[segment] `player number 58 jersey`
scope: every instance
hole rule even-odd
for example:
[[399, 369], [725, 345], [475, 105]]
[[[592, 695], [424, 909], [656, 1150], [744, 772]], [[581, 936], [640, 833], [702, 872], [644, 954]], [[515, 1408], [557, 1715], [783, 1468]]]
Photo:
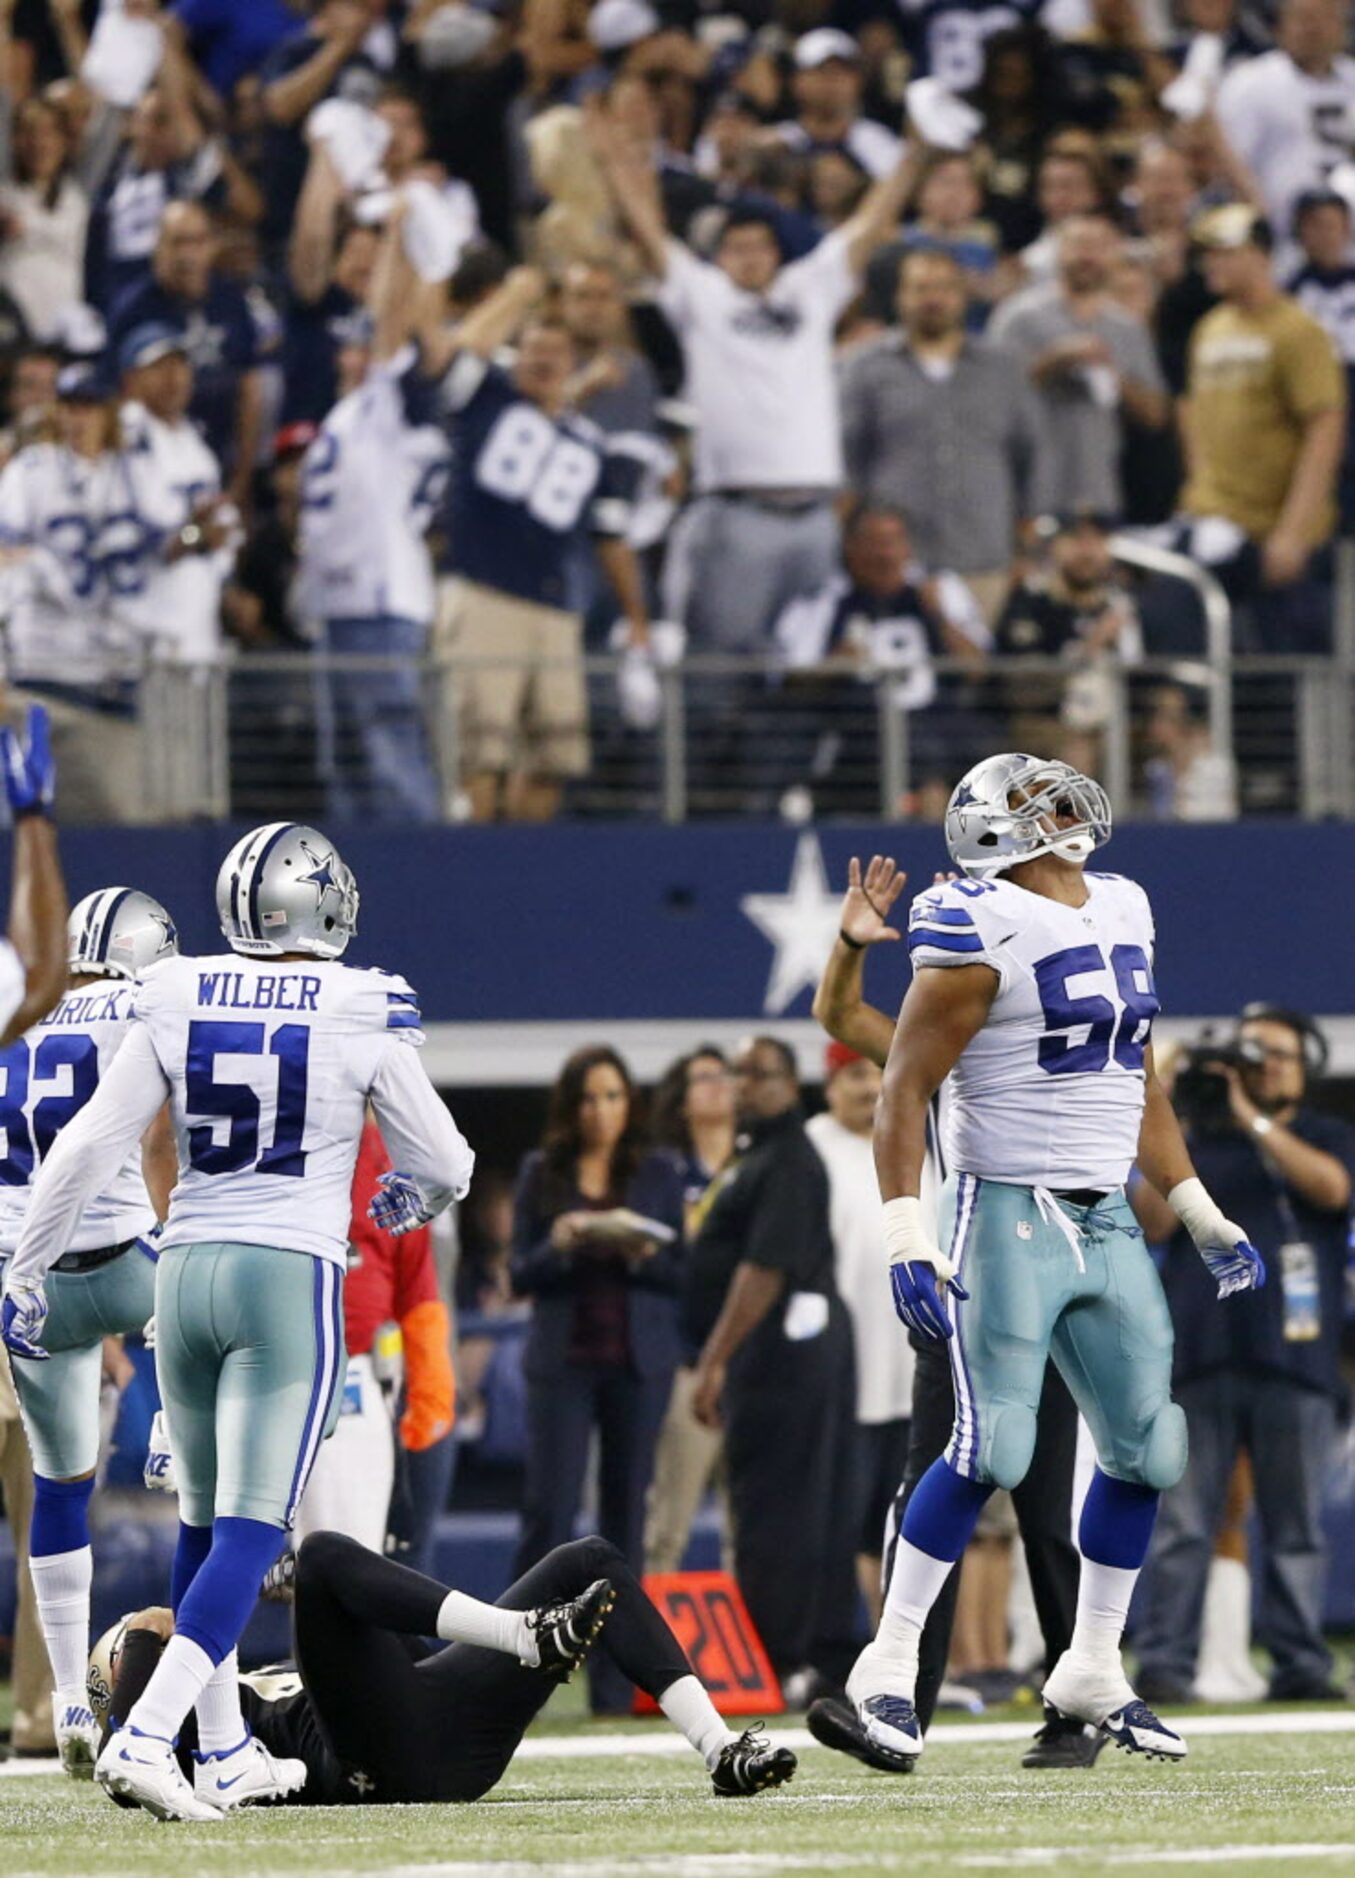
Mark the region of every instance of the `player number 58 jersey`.
[[909, 945], [913, 968], [984, 964], [996, 972], [1000, 986], [988, 1018], [951, 1073], [946, 1131], [947, 1162], [956, 1169], [999, 1181], [1058, 1189], [1111, 1189], [1123, 1185], [1136, 1154], [1145, 1093], [1145, 1051], [1159, 1006], [1153, 983], [1154, 928], [1149, 904], [1142, 888], [1121, 876], [1087, 873], [1088, 900], [1083, 907], [1066, 906], [1003, 880], [952, 882], [917, 897], [910, 912]]

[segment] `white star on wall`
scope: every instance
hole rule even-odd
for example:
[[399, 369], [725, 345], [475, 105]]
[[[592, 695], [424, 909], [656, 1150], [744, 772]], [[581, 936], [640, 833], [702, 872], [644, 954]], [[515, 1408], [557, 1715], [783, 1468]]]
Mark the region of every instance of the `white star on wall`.
[[739, 909], [757, 926], [774, 948], [774, 958], [763, 1005], [763, 1014], [774, 1017], [783, 1013], [803, 990], [816, 987], [840, 928], [840, 896], [830, 890], [817, 835], [806, 832], [798, 838], [788, 889], [784, 894], [758, 893], [741, 896]]

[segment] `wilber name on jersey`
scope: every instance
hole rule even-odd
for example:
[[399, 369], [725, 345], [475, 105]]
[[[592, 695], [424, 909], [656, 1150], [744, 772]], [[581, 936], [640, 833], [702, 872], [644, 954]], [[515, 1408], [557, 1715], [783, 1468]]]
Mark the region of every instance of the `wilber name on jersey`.
[[1000, 985], [985, 1026], [965, 1049], [950, 1078], [946, 1126], [947, 1164], [987, 1179], [1054, 1189], [1113, 1189], [1124, 1184], [1136, 1154], [1145, 1093], [1145, 1052], [1159, 1005], [1153, 983], [1154, 926], [1147, 897], [1138, 885], [1120, 876], [1086, 873], [1087, 903], [1076, 908], [1027, 891], [1005, 879], [953, 881], [921, 895], [912, 903], [908, 940], [913, 969], [981, 964], [995, 971]]
[[[92, 1097], [103, 1074], [124, 1041], [132, 1016], [134, 986], [125, 981], [78, 988], [68, 992], [48, 1015], [0, 1055], [0, 1126], [3, 1130], [3, 1157], [0, 1161], [0, 1251], [13, 1251], [26, 1216], [33, 1179], [57, 1134]], [[139, 1145], [127, 1158], [109, 1186], [86, 1205], [67, 1249], [82, 1252], [119, 1243], [150, 1231], [156, 1216], [143, 1178]]]
[[[308, 1252], [342, 1264], [346, 1258], [353, 1172], [369, 1095], [389, 1135], [403, 1126], [430, 1145], [443, 1139], [451, 1119], [405, 1045], [423, 1043], [416, 994], [399, 976], [318, 960], [299, 968], [232, 954], [169, 960], [146, 976], [134, 1008], [169, 1084], [180, 1171], [162, 1241], [165, 1246], [226, 1240]], [[457, 1135], [457, 1154], [470, 1153]]]
[[453, 452], [443, 569], [467, 580], [556, 609], [567, 605], [567, 570], [581, 532], [623, 538], [629, 525], [631, 501], [638, 483], [637, 465], [610, 447], [606, 434], [594, 422], [572, 411], [553, 418], [518, 391], [509, 374], [471, 354], [460, 353], [443, 381], [443, 397], [451, 424]]

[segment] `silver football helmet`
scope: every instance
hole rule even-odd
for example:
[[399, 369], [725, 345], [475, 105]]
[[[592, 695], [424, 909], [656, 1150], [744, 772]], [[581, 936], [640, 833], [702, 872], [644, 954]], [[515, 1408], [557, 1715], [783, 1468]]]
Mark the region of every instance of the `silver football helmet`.
[[357, 928], [359, 894], [353, 874], [328, 838], [310, 826], [281, 822], [256, 828], [233, 847], [223, 862], [217, 879], [216, 898], [222, 930], [232, 949], [248, 956], [275, 956], [295, 951], [329, 959], [341, 956]]
[[[1020, 862], [1050, 853], [1080, 864], [1111, 838], [1112, 810], [1102, 785], [1063, 762], [1007, 752], [983, 760], [967, 773], [952, 793], [945, 817], [945, 836], [952, 861], [968, 876], [981, 878], [1000, 873]], [[1073, 816], [1073, 825], [1061, 828], [1055, 818]]]
[[85, 896], [72, 910], [68, 924], [68, 967], [72, 976], [85, 974], [135, 979], [152, 966], [178, 953], [178, 934], [171, 916], [158, 901], [141, 891], [123, 887], [109, 887]]

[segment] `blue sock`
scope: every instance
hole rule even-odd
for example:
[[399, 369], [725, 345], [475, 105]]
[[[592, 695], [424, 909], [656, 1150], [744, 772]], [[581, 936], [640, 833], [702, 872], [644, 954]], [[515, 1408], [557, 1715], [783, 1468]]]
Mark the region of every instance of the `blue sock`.
[[84, 1549], [89, 1543], [87, 1510], [94, 1486], [93, 1475], [77, 1480], [54, 1480], [34, 1474], [34, 1504], [30, 1530], [30, 1555], [38, 1558]]
[[193, 1527], [180, 1521], [178, 1540], [171, 1570], [171, 1608], [177, 1614], [185, 1594], [211, 1551], [212, 1543], [212, 1527]]
[[962, 1477], [943, 1459], [938, 1459], [926, 1472], [907, 1502], [900, 1530], [902, 1539], [938, 1560], [953, 1561], [961, 1557], [970, 1540], [983, 1506], [994, 1488]]
[[212, 1528], [210, 1551], [185, 1591], [176, 1614], [176, 1633], [197, 1644], [216, 1665], [234, 1648], [254, 1608], [264, 1576], [281, 1551], [285, 1535], [281, 1527], [248, 1518], [219, 1517]]
[[1158, 1490], [1122, 1481], [1096, 1469], [1085, 1500], [1079, 1526], [1079, 1550], [1089, 1562], [1124, 1570], [1139, 1570], [1147, 1556], [1160, 1496]]

